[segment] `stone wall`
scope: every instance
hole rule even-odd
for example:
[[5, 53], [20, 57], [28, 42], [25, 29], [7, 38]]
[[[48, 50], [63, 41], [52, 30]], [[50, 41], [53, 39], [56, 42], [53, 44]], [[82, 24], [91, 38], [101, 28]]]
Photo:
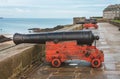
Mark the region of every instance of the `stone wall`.
[[44, 45], [37, 45], [31, 44], [33, 45], [29, 44], [23, 44], [16, 46], [7, 50], [0, 52], [1, 56], [0, 54], [0, 79], [13, 79], [19, 74], [25, 70], [33, 65], [34, 65], [35, 62], [39, 62], [40, 65], [40, 63], [42, 58], [42, 54], [44, 51]]
[[120, 23], [111, 21], [109, 23], [119, 27], [120, 29]]
[[76, 24], [80, 22], [84, 22], [86, 18], [84, 17], [74, 17], [73, 20], [73, 24]]

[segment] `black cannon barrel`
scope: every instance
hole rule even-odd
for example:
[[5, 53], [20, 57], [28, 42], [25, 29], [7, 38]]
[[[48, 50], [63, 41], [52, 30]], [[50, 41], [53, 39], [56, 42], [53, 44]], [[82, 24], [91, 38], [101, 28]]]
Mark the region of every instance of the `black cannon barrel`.
[[93, 40], [97, 40], [100, 38], [98, 36], [94, 36], [92, 32], [90, 31], [70, 31], [66, 32], [48, 32], [36, 34], [20, 34], [18, 33], [14, 34], [13, 39], [13, 40], [15, 44], [26, 43], [34, 43], [45, 44], [46, 41], [63, 41], [76, 40], [78, 44], [82, 44], [80, 45], [85, 44], [90, 45], [95, 41]]

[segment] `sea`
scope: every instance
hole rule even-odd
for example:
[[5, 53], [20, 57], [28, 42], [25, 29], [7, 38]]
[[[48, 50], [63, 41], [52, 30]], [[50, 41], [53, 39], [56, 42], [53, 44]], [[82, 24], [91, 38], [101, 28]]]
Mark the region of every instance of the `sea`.
[[52, 28], [58, 25], [63, 25], [72, 24], [72, 17], [71, 19], [65, 18], [3, 18], [1, 19], [0, 20], [0, 34], [9, 34], [20, 33], [24, 33], [22, 34], [27, 33], [29, 33], [28, 29], [33, 28], [42, 28], [40, 29], [45, 28]]

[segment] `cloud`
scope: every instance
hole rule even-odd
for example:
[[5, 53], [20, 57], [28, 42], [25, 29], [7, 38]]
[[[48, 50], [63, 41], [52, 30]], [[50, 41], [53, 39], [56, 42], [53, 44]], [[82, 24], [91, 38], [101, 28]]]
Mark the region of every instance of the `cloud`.
[[23, 13], [27, 13], [31, 11], [27, 9], [26, 9], [15, 8], [16, 12]]
[[93, 1], [87, 0], [0, 0], [0, 16], [11, 17], [65, 17], [82, 16], [92, 16], [90, 15], [98, 16], [102, 16], [102, 10], [107, 6], [110, 4], [113, 4], [120, 3], [120, 0], [92, 0]]
[[8, 2], [8, 0], [0, 0], [1, 4], [2, 3]]
[[109, 4], [86, 4], [82, 5], [76, 5], [74, 6], [80, 8], [89, 7], [104, 7], [108, 5]]

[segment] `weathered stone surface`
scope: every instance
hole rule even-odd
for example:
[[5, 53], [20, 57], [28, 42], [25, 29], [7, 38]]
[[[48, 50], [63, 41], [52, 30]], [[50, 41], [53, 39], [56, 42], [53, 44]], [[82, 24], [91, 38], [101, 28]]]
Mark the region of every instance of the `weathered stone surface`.
[[20, 44], [22, 45], [18, 45], [9, 49], [5, 50], [0, 52], [0, 79], [12, 79], [17, 75], [22, 72], [27, 68], [33, 65], [35, 63], [33, 62], [40, 61], [42, 57], [40, 56], [43, 56], [39, 53], [44, 49], [44, 45], [40, 45], [28, 44]]
[[5, 59], [4, 62], [0, 62], [0, 79], [6, 79], [10, 76], [12, 75], [12, 70], [13, 72], [12, 67], [12, 63], [11, 65], [12, 59], [10, 57], [9, 59]]
[[91, 64], [86, 62], [80, 61], [79, 62], [77, 61], [69, 60], [72, 62], [67, 62], [63, 64], [60, 68], [55, 68], [50, 66], [50, 64], [46, 63], [35, 70], [33, 71], [35, 72], [30, 72], [30, 75], [27, 75], [25, 76], [29, 78], [27, 79], [120, 79], [120, 50], [119, 52], [120, 48], [120, 32], [118, 31], [118, 27], [112, 25], [108, 23], [98, 23], [99, 27], [98, 29], [94, 29], [91, 31], [95, 32], [93, 33], [100, 36], [100, 39], [101, 40], [97, 41], [97, 48], [98, 48], [104, 52], [104, 57], [105, 61], [104, 62], [100, 68], [94, 68], [90, 67]]
[[116, 26], [120, 27], [120, 23], [115, 22], [111, 21], [110, 22], [110, 23]]

